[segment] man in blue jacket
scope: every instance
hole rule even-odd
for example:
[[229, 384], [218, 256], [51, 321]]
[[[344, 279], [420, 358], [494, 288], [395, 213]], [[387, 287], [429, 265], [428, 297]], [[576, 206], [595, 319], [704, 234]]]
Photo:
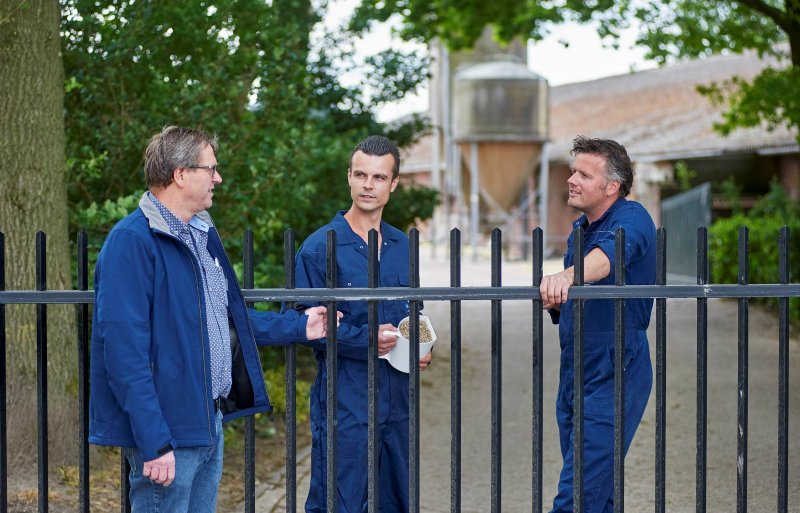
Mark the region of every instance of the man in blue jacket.
[[[305, 240], [296, 257], [296, 284], [298, 288], [326, 288], [326, 233], [332, 228], [336, 234], [337, 288], [364, 288], [368, 286], [368, 233], [373, 228], [379, 233], [379, 286], [390, 287], [409, 286], [408, 239], [404, 233], [382, 221], [382, 212], [399, 180], [399, 150], [388, 138], [371, 135], [358, 144], [352, 152], [347, 177], [353, 203], [348, 211], [339, 211], [331, 222], [319, 229]], [[367, 512], [368, 455], [367, 451], [368, 403], [367, 394], [368, 318], [366, 301], [337, 303], [343, 314], [337, 333], [338, 369], [338, 451], [337, 472], [339, 513]], [[406, 513], [408, 509], [409, 444], [408, 431], [408, 375], [395, 369], [381, 358], [378, 371], [380, 509], [381, 513]], [[318, 373], [311, 391], [312, 458], [310, 490], [305, 508], [307, 513], [324, 513], [326, 509], [326, 379], [327, 373], [324, 343], [312, 343], [318, 364]], [[409, 314], [408, 302], [403, 301], [382, 301], [378, 307], [378, 354], [387, 354], [396, 344], [396, 336], [385, 335], [383, 331], [396, 331], [398, 323]], [[425, 370], [431, 362], [431, 354], [420, 360], [420, 369]]]
[[[625, 262], [625, 283], [632, 285], [654, 284], [656, 259], [655, 226], [650, 216], [641, 204], [626, 199], [633, 183], [633, 170], [625, 148], [615, 141], [578, 137], [574, 141], [568, 204], [584, 213], [572, 226], [583, 228], [584, 280], [586, 284], [611, 285], [615, 284], [615, 260], [622, 257]], [[584, 512], [589, 513], [613, 513], [614, 381], [614, 308], [612, 300], [587, 300], [584, 311]], [[561, 365], [556, 411], [563, 462], [557, 493], [551, 511], [559, 513], [573, 512], [573, 446], [574, 320], [572, 300], [567, 297], [574, 278], [574, 240], [570, 234], [563, 271], [543, 278], [540, 289], [543, 306], [559, 326]], [[646, 407], [652, 386], [652, 370], [646, 333], [649, 324], [653, 300], [648, 298], [625, 300], [625, 349], [624, 362], [625, 390], [624, 421], [624, 448], [626, 453]], [[616, 255], [615, 230], [620, 227], [625, 231], [625, 254]]]
[[91, 362], [90, 443], [121, 447], [130, 464], [131, 503], [134, 512], [202, 513], [215, 511], [217, 488], [222, 469], [223, 441], [221, 422], [271, 409], [259, 363], [256, 344], [287, 344], [299, 339], [318, 339], [325, 336], [325, 312], [322, 307], [283, 314], [253, 312], [247, 309], [232, 266], [209, 214], [215, 186], [222, 182], [216, 159], [217, 138], [198, 130], [168, 126], [151, 139], [144, 156], [144, 174], [148, 188], [135, 211], [119, 222], [108, 235], [96, 263]]

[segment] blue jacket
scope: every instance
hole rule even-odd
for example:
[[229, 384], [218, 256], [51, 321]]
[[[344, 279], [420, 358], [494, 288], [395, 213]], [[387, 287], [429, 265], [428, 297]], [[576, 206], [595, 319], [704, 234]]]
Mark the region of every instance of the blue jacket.
[[[160, 449], [214, 445], [216, 440], [205, 305], [200, 265], [185, 244], [170, 233], [167, 225], [145, 193], [136, 210], [118, 223], [109, 234], [98, 257], [95, 272], [95, 302], [93, 316], [89, 442], [94, 444], [139, 448], [145, 461], [156, 458]], [[271, 409], [259, 362], [256, 344], [281, 345], [305, 338], [306, 316], [293, 312], [281, 315], [270, 312], [256, 312], [247, 310], [234, 270], [208, 213], [202, 212], [196, 215], [209, 224], [208, 251], [223, 267], [228, 285], [229, 320], [231, 325], [233, 388], [222, 408], [226, 421]]]
[[[337, 309], [343, 313], [337, 333], [339, 411], [339, 430], [366, 426], [367, 415], [368, 310], [366, 301], [344, 301], [337, 303]], [[327, 231], [332, 228], [336, 231], [337, 288], [366, 288], [368, 284], [368, 245], [361, 237], [354, 233], [340, 210], [330, 224], [320, 228], [305, 240], [296, 256], [296, 288], [326, 288], [326, 245]], [[379, 287], [405, 287], [409, 286], [408, 237], [402, 232], [384, 222], [381, 224], [382, 244], [380, 250]], [[408, 375], [395, 369], [382, 358], [379, 362], [379, 414], [381, 422], [408, 421]], [[326, 405], [325, 383], [327, 375], [324, 340], [312, 343], [318, 363], [318, 374], [311, 392], [311, 422], [324, 430]], [[409, 307], [407, 301], [380, 301], [378, 305], [378, 324], [391, 323], [397, 326], [402, 319], [408, 315]]]

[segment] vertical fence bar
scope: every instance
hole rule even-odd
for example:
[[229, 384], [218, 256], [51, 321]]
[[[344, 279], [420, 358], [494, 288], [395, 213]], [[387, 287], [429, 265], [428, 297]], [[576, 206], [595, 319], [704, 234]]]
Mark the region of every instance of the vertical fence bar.
[[[48, 513], [48, 495], [49, 491], [48, 478], [48, 448], [47, 383], [47, 304], [40, 303], [36, 305], [37, 338], [37, 397], [38, 471], [38, 501], [40, 513]], [[43, 291], [47, 289], [46, 270], [46, 234], [39, 230], [36, 234], [36, 291]]]
[[[285, 379], [286, 383], [285, 402], [285, 418], [286, 428], [285, 451], [285, 464], [286, 486], [285, 508], [287, 513], [296, 513], [297, 490], [296, 467], [297, 459], [296, 452], [297, 448], [296, 399], [297, 348], [295, 344], [285, 346]], [[284, 234], [284, 248], [285, 288], [294, 289], [296, 285], [296, 272], [294, 256], [295, 250], [295, 232], [291, 229], [287, 229]], [[294, 309], [294, 302], [287, 302], [286, 309]]]
[[[326, 349], [326, 399], [327, 403], [326, 414], [327, 433], [326, 448], [326, 510], [330, 513], [337, 513], [338, 508], [337, 465], [338, 453], [337, 449], [338, 431], [338, 420], [337, 413], [338, 409], [337, 372], [338, 351], [336, 341], [337, 318], [336, 309], [336, 301], [327, 302], [328, 330], [328, 343]], [[336, 233], [332, 228], [327, 231], [326, 250], [326, 288], [333, 288], [337, 287]]]
[[[245, 508], [245, 513], [255, 513], [255, 417], [250, 415], [245, 418], [245, 438], [244, 442], [245, 458], [245, 476], [244, 486]], [[243, 256], [243, 284], [245, 289], [250, 289], [254, 288], [254, 244], [253, 233], [248, 227], [244, 233]], [[252, 303], [248, 303], [249, 308], [253, 306]]]
[[[614, 388], [615, 403], [614, 416], [614, 512], [619, 513], [624, 513], [624, 454], [625, 382], [624, 373], [625, 351], [625, 299], [615, 299], [615, 357]], [[625, 275], [625, 230], [620, 226], [616, 231], [615, 238], [615, 285], [622, 287], [626, 284]]]
[[[451, 472], [451, 513], [460, 513], [461, 509], [461, 300], [451, 300], [450, 305], [451, 345], [450, 351], [451, 365]], [[460, 230], [455, 228], [450, 231], [450, 287], [461, 287], [461, 245]]]
[[[748, 455], [748, 359], [749, 348], [748, 333], [748, 298], [738, 298], [738, 360], [737, 371], [738, 375], [737, 414], [738, 418], [737, 441], [737, 513], [747, 513], [747, 477]], [[748, 285], [748, 239], [749, 231], [745, 225], [739, 228], [738, 239], [738, 285]]]
[[[777, 513], [788, 513], [788, 464], [789, 442], [788, 436], [789, 428], [789, 297], [780, 297], [779, 302], [779, 367], [778, 390], [778, 462]], [[789, 263], [789, 238], [790, 232], [788, 226], [784, 226], [780, 229], [779, 240], [779, 283], [788, 284], [790, 280]]]
[[126, 457], [122, 454], [120, 461], [120, 511], [123, 513], [131, 513], [130, 492], [130, 484], [128, 476], [131, 469]]
[[[419, 444], [420, 416], [419, 346], [419, 301], [411, 301], [409, 314], [410, 322], [409, 383], [409, 513], [420, 513], [420, 493], [419, 486], [420, 464]], [[417, 228], [412, 228], [409, 232], [409, 282], [411, 288], [419, 288], [419, 234]]]
[[[583, 491], [584, 463], [583, 451], [584, 441], [584, 374], [583, 359], [584, 355], [583, 340], [583, 326], [584, 300], [576, 299], [573, 306], [574, 310], [574, 328], [573, 343], [574, 347], [573, 436], [574, 467], [573, 478], [573, 511], [584, 512], [584, 495]], [[583, 229], [579, 227], [573, 231], [574, 257], [574, 286], [582, 286], [584, 281]]]
[[[707, 430], [707, 298], [697, 298], [697, 407], [696, 430], [696, 513], [706, 513], [706, 482]], [[700, 227], [697, 233], [697, 285], [704, 285], [709, 282], [707, 253], [708, 249], [707, 238], [707, 227]]]
[[[655, 513], [666, 513], [665, 500], [666, 458], [666, 374], [667, 370], [666, 351], [666, 298], [657, 298], [656, 303], [656, 423], [655, 436], [656, 440], [655, 469]], [[666, 267], [667, 241], [665, 227], [660, 227], [657, 232], [656, 285], [666, 285]]]
[[[6, 337], [5, 304], [0, 304], [0, 511], [8, 511], [8, 477], [7, 444], [7, 431], [6, 388], [7, 384], [6, 363], [7, 358], [6, 351]], [[5, 290], [5, 235], [0, 231], [0, 292]]]
[[532, 513], [542, 513], [543, 426], [543, 310], [541, 296], [537, 294], [543, 275], [543, 233], [541, 228], [535, 228], [532, 233], [532, 285], [534, 289], [534, 297], [532, 303], [532, 326], [533, 342], [532, 365], [532, 479], [531, 487]]
[[[90, 463], [88, 438], [89, 416], [89, 304], [83, 303], [77, 305], [78, 323], [78, 386], [79, 390], [78, 395], [80, 420], [79, 427], [79, 510], [83, 513], [90, 513], [89, 474]], [[86, 232], [82, 230], [78, 233], [77, 244], [77, 285], [79, 290], [83, 291], [88, 290], [88, 241]]]
[[[368, 301], [368, 327], [369, 331], [368, 352], [368, 513], [377, 513], [379, 506], [379, 481], [378, 440], [379, 436], [378, 427], [378, 383], [377, 376], [379, 363], [378, 356], [378, 301]], [[378, 233], [375, 229], [371, 229], [368, 234], [368, 288], [377, 288], [379, 284], [379, 246]]]
[[[491, 380], [492, 384], [491, 445], [491, 513], [501, 513], [502, 457], [502, 306], [500, 300], [491, 300]], [[501, 287], [502, 232], [499, 228], [493, 228], [491, 235], [491, 287]]]

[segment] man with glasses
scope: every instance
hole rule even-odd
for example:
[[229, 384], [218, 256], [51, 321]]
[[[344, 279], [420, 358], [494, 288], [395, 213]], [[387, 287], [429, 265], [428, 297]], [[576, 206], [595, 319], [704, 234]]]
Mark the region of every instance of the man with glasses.
[[[366, 288], [368, 284], [368, 234], [372, 228], [378, 232], [379, 262], [379, 287], [409, 286], [408, 236], [382, 220], [383, 210], [399, 181], [400, 152], [393, 142], [383, 136], [368, 136], [352, 150], [347, 176], [353, 202], [349, 210], [338, 212], [330, 223], [320, 228], [305, 240], [296, 256], [296, 288], [326, 288], [326, 242], [328, 229], [336, 232], [337, 288]], [[337, 431], [338, 459], [336, 463], [338, 512], [366, 512], [368, 475], [368, 309], [365, 301], [338, 302], [344, 315], [337, 331], [338, 377]], [[385, 513], [406, 513], [409, 509], [408, 489], [409, 461], [408, 375], [396, 369], [381, 358], [378, 367], [378, 449], [380, 512]], [[327, 370], [325, 345], [321, 341], [312, 343], [318, 364], [318, 372], [310, 396], [312, 437], [310, 490], [305, 507], [306, 513], [322, 513], [326, 512], [327, 422], [326, 386]], [[398, 323], [409, 314], [407, 301], [381, 301], [378, 306], [378, 354], [387, 354], [396, 344], [397, 338], [384, 332], [397, 330]], [[424, 371], [431, 363], [429, 354], [419, 361], [419, 368]]]
[[215, 155], [218, 148], [217, 138], [199, 130], [171, 126], [152, 137], [144, 155], [144, 177], [149, 190], [141, 197], [139, 208], [118, 223], [108, 235], [96, 263], [91, 362], [90, 443], [122, 447], [130, 466], [131, 503], [134, 512], [210, 513], [216, 510], [216, 493], [222, 470], [223, 444], [222, 422], [271, 409], [260, 366], [256, 344], [277, 345], [325, 337], [326, 316], [324, 307], [281, 313], [248, 311], [231, 264], [207, 209], [212, 207], [214, 188], [222, 182]]

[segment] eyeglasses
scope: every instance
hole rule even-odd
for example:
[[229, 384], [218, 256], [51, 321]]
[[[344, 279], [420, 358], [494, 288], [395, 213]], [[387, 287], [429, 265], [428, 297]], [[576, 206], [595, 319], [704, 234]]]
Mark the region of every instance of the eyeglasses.
[[213, 165], [195, 165], [187, 166], [188, 169], [201, 169], [205, 170], [209, 173], [209, 177], [213, 179], [214, 175], [219, 173], [219, 169], [218, 164]]

